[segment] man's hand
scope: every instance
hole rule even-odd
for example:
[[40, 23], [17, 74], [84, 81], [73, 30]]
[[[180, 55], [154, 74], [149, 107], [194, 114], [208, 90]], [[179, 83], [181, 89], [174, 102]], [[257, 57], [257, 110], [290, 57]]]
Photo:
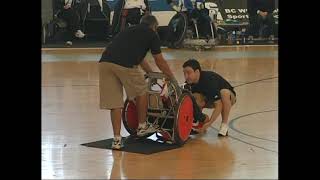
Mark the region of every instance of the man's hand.
[[171, 4], [172, 2], [172, 0], [166, 0], [167, 4]]
[[145, 58], [140, 64], [141, 68], [147, 73], [149, 73], [153, 72], [152, 68], [151, 67]]
[[169, 82], [178, 86], [179, 86], [179, 84], [177, 80], [176, 81], [175, 77], [171, 77], [173, 78], [166, 78], [165, 81]]
[[161, 71], [168, 77], [170, 78], [170, 80], [176, 81], [174, 76], [167, 63], [165, 59], [163, 58], [162, 53], [158, 54], [153, 55], [153, 56], [155, 60], [156, 64]]
[[68, 4], [64, 6], [64, 9], [68, 9], [72, 7], [70, 6], [72, 5]]
[[203, 134], [207, 132], [207, 129], [203, 127], [202, 128], [196, 129], [193, 130], [197, 132], [200, 134]]

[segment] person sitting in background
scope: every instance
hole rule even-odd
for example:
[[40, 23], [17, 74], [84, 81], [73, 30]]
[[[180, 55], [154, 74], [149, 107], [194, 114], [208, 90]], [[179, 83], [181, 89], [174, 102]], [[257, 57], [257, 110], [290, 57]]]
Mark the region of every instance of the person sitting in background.
[[145, 15], [150, 13], [150, 9], [149, 5], [148, 0], [118, 0], [114, 8], [114, 14], [112, 22], [112, 36], [114, 36], [118, 33], [123, 30], [129, 25], [136, 25], [140, 23], [141, 17]]
[[264, 25], [266, 25], [266, 36], [269, 36], [270, 40], [274, 40], [274, 27], [275, 21], [273, 16], [273, 12], [275, 9], [275, 0], [247, 0], [247, 6], [249, 18], [249, 39], [253, 39], [263, 34], [259, 32], [263, 26]]
[[67, 30], [68, 30], [66, 38], [67, 42], [65, 43], [68, 45], [72, 45], [72, 41], [73, 37], [82, 38], [86, 35], [81, 31], [80, 26], [80, 15], [78, 10], [77, 9], [77, 5], [79, 8], [80, 1], [78, 0], [58, 0], [58, 3], [56, 3], [56, 8], [54, 8], [59, 10], [57, 11], [59, 12], [55, 13], [57, 17], [63, 19], [67, 24]]

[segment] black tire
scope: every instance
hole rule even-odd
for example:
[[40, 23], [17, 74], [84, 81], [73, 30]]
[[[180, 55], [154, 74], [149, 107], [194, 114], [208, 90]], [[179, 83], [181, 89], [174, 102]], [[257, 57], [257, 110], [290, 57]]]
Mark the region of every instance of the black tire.
[[[172, 28], [173, 29], [175, 29], [174, 27], [176, 27], [176, 30], [171, 32], [172, 34], [173, 35], [169, 36], [173, 38], [167, 41], [169, 41], [168, 47], [171, 48], [181, 48], [182, 46], [183, 41], [185, 38], [187, 30], [188, 25], [188, 21], [187, 16], [183, 13], [176, 13], [171, 19], [168, 26]], [[175, 22], [179, 23], [175, 25]]]
[[130, 101], [127, 99], [126, 98], [124, 105], [124, 107], [122, 111], [122, 121], [124, 125], [126, 130], [127, 130], [130, 135], [136, 135], [136, 129], [133, 129], [129, 127], [127, 120], [128, 120], [127, 118], [127, 114], [126, 114], [128, 106]]

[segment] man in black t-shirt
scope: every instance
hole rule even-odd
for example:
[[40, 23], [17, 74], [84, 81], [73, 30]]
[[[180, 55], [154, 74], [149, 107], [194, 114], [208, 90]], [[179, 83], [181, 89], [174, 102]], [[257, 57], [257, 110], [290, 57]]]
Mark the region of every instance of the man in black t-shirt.
[[222, 115], [222, 121], [219, 133], [219, 135], [226, 136], [228, 133], [228, 119], [231, 107], [236, 101], [236, 93], [231, 85], [222, 77], [218, 74], [214, 72], [206, 71], [202, 71], [200, 65], [198, 61], [194, 59], [190, 59], [183, 64], [183, 70], [186, 82], [185, 88], [190, 90], [192, 92], [197, 105], [195, 109], [199, 108], [202, 110], [204, 108], [215, 108], [210, 118], [206, 115], [202, 113], [202, 115], [197, 112], [195, 118], [196, 124], [193, 125], [193, 129], [198, 132], [205, 132], [208, 127], [217, 119], [220, 114]]
[[111, 109], [111, 117], [114, 135], [114, 140], [112, 146], [113, 149], [121, 149], [121, 137], [120, 133], [121, 127], [121, 111], [124, 105], [123, 98], [123, 86], [129, 99], [133, 99], [136, 98], [136, 102], [139, 124], [137, 132], [138, 137], [154, 132], [155, 128], [146, 123], [147, 101], [147, 84], [144, 78], [144, 73], [138, 68], [139, 64], [145, 72], [153, 72], [147, 61], [144, 59], [148, 51], [150, 50], [155, 60], [156, 64], [163, 73], [168, 77], [170, 81], [177, 82], [165, 59], [163, 58], [160, 47], [160, 41], [156, 31], [158, 24], [157, 19], [151, 15], [147, 15], [142, 17], [140, 25], [130, 27], [118, 34], [107, 47], [103, 53], [99, 65], [99, 79], [100, 101], [100, 109]]

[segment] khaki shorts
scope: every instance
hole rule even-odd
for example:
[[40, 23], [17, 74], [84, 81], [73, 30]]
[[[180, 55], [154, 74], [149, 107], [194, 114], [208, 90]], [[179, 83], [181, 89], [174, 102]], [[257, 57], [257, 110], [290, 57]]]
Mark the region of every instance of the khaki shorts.
[[134, 97], [144, 95], [147, 91], [147, 84], [144, 77], [142, 70], [137, 67], [131, 68], [127, 68], [113, 63], [105, 62], [99, 62], [99, 79], [100, 101], [100, 109], [106, 109], [123, 108], [124, 103], [123, 100], [123, 86], [129, 99], [133, 99]]
[[[203, 94], [197, 93], [193, 93], [193, 97], [194, 96], [197, 103], [199, 107], [204, 108], [214, 108], [215, 106], [213, 102], [209, 104], [207, 102], [206, 104], [205, 96]], [[231, 103], [233, 106], [236, 102], [236, 98], [235, 94], [231, 91], [230, 92], [230, 97]]]

